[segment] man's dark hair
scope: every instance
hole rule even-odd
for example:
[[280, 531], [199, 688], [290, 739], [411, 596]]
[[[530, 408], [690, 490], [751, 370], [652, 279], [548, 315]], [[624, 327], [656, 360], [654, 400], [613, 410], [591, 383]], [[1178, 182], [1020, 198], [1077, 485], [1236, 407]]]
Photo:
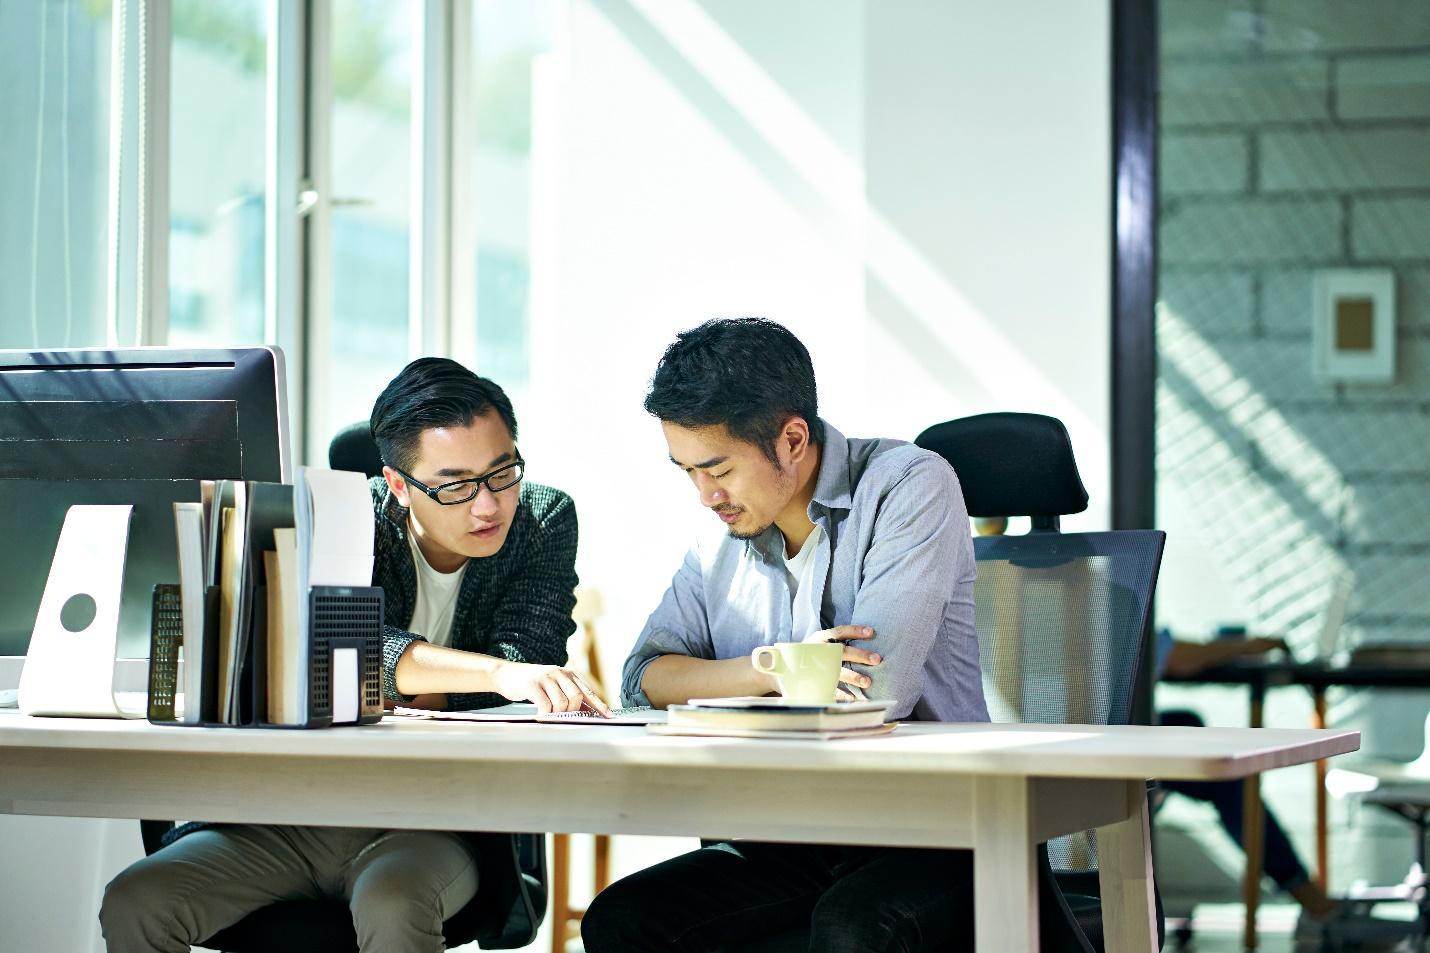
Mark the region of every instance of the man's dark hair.
[[824, 427], [818, 417], [815, 376], [808, 350], [790, 331], [778, 323], [762, 318], [714, 319], [678, 335], [659, 362], [644, 403], [646, 411], [661, 420], [690, 428], [724, 423], [732, 436], [760, 447], [770, 461], [778, 463], [775, 445], [784, 423], [792, 416], [801, 416], [808, 424], [812, 443], [823, 445]]
[[475, 418], [494, 408], [515, 441], [518, 428], [510, 400], [499, 385], [474, 373], [457, 362], [446, 358], [424, 357], [409, 363], [386, 387], [375, 402], [370, 419], [371, 431], [384, 463], [408, 472], [415, 465], [421, 432], [434, 427], [466, 426]]

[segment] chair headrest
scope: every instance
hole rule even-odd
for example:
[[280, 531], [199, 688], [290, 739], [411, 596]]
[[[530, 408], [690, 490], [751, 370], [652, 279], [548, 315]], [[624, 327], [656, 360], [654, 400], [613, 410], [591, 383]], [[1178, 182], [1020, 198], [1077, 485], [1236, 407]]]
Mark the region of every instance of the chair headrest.
[[333, 469], [361, 472], [371, 478], [382, 474], [383, 462], [366, 420], [346, 426], [334, 436], [329, 445], [329, 466]]
[[915, 439], [916, 445], [940, 454], [953, 466], [960, 481], [969, 515], [979, 517], [1008, 516], [1057, 517], [1085, 511], [1089, 498], [1078, 472], [1067, 430], [1059, 419], [1037, 414], [1001, 412], [966, 417], [930, 426]]

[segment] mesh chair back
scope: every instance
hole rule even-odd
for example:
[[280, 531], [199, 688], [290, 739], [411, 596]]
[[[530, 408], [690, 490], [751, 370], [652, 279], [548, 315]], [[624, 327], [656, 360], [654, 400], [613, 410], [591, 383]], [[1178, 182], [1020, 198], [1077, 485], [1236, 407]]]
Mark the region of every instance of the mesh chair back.
[[[1065, 724], [1126, 724], [1130, 721], [1152, 599], [1166, 534], [1151, 530], [1069, 534], [1035, 533], [1022, 536], [982, 537], [974, 539], [978, 570], [975, 603], [985, 694], [993, 722]], [[1096, 844], [1090, 834], [1049, 841], [1049, 855], [1053, 870], [1087, 870], [1096, 868]]]
[[1165, 537], [1159, 530], [1065, 534], [1037, 533], [1020, 536], [980, 537], [974, 540], [978, 571], [975, 592], [976, 617], [987, 700], [993, 721], [1076, 724], [1129, 724], [1146, 627]]

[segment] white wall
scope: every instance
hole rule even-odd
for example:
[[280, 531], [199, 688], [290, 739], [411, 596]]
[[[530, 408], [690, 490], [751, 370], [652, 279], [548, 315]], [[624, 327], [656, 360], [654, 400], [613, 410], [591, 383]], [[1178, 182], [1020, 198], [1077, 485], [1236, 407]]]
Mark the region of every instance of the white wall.
[[863, 326], [868, 348], [861, 371], [872, 384], [864, 427], [911, 437], [929, 423], [973, 413], [1005, 409], [1052, 414], [1067, 423], [1091, 502], [1087, 514], [1066, 520], [1065, 529], [1106, 529], [1109, 517], [1111, 195], [1110, 26], [1104, 3], [1022, 0], [1012, 3], [870, 4], [866, 35], [865, 131], [867, 312]]
[[624, 2], [571, 4], [556, 51], [538, 79], [533, 158], [533, 384], [523, 406], [523, 447], [535, 474], [574, 494], [582, 520], [581, 578], [604, 591], [607, 614], [600, 628], [609, 671], [618, 666], [696, 528], [708, 521], [683, 477], [668, 462], [658, 426], [639, 407], [655, 362], [675, 332], [713, 316], [757, 314], [780, 320], [802, 337], [815, 359], [823, 415], [848, 435], [912, 437], [923, 427], [951, 417], [997, 409], [1036, 410], [1061, 416], [1071, 428], [1094, 508], [1068, 526], [1106, 526], [1110, 232], [1108, 21], [1102, 3], [791, 2], [779, 3]]

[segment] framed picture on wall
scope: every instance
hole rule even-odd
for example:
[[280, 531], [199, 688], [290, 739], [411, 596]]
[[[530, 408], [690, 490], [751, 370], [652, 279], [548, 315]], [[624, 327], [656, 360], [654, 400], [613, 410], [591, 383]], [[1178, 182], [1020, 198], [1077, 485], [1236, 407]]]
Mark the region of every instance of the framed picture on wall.
[[1312, 350], [1313, 374], [1318, 380], [1366, 383], [1390, 383], [1395, 376], [1395, 284], [1393, 271], [1386, 269], [1335, 269], [1318, 271], [1313, 278], [1313, 346]]

